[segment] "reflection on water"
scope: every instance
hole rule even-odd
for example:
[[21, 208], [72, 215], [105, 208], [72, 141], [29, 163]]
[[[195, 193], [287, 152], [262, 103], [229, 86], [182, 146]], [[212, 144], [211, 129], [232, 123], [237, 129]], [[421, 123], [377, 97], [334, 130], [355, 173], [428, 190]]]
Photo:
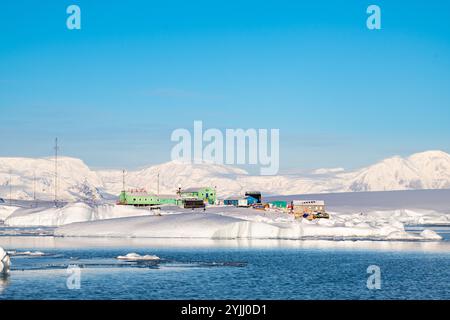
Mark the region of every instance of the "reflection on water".
[[8, 274], [0, 274], [0, 295], [2, 294], [9, 284], [10, 282], [10, 275]]
[[257, 249], [273, 249], [277, 248], [284, 249], [306, 249], [329, 250], [372, 250], [395, 251], [416, 251], [425, 253], [438, 252], [450, 252], [450, 241], [371, 241], [355, 240], [357, 241], [343, 240], [336, 241], [328, 240], [290, 240], [268, 239], [264, 240], [256, 239], [232, 239], [228, 240], [198, 239], [193, 238], [189, 239], [179, 239], [173, 238], [169, 239], [159, 238], [80, 238], [69, 237], [67, 238], [59, 237], [17, 236], [2, 236], [0, 239], [0, 246], [11, 249], [32, 248], [80, 248], [143, 247], [166, 248], [207, 248], [212, 247], [216, 248]]
[[[315, 240], [239, 240], [123, 238], [63, 238], [28, 236], [1, 236], [0, 246], [16, 252], [11, 256], [12, 266], [10, 277], [0, 278], [0, 299], [449, 299], [450, 259], [449, 240], [428, 242], [408, 241], [337, 241]], [[370, 264], [381, 267], [383, 286], [381, 291], [367, 290], [367, 268]], [[80, 290], [70, 290], [67, 286], [68, 266], [76, 266], [81, 269]], [[149, 262], [119, 260], [115, 258], [133, 252], [142, 255], [157, 255], [161, 260]], [[35, 255], [38, 250], [44, 254]]]

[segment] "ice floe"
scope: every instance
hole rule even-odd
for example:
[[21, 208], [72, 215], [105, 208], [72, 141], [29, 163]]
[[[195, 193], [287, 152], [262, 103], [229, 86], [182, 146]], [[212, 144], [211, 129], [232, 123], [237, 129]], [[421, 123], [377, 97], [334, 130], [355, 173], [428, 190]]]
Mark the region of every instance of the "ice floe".
[[11, 256], [44, 256], [46, 255], [44, 252], [40, 251], [22, 251], [24, 252], [16, 251], [8, 251], [8, 254]]
[[160, 260], [160, 258], [158, 256], [154, 255], [140, 255], [136, 253], [129, 253], [124, 256], [120, 256], [116, 257], [116, 259], [130, 261], [143, 261], [156, 260]]

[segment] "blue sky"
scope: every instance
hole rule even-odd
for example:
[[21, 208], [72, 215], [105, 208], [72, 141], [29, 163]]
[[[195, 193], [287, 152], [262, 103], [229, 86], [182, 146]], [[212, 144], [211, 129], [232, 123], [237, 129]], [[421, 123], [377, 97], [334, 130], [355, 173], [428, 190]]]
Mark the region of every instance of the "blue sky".
[[[0, 156], [47, 156], [51, 154], [54, 136], [59, 137], [64, 155], [82, 158], [90, 166], [100, 168], [132, 168], [170, 160], [170, 133], [177, 128], [192, 129], [194, 120], [202, 120], [205, 128], [280, 128], [280, 161], [282, 171], [328, 167], [356, 168], [395, 154], [406, 155], [423, 150], [438, 149], [450, 152], [450, 2], [436, 0], [418, 1], [274, 1], [77, 1], [18, 1], [0, 3]], [[382, 14], [382, 29], [371, 31], [366, 28], [366, 7], [371, 4], [380, 5]], [[81, 7], [82, 30], [66, 29], [66, 7], [75, 3]]]

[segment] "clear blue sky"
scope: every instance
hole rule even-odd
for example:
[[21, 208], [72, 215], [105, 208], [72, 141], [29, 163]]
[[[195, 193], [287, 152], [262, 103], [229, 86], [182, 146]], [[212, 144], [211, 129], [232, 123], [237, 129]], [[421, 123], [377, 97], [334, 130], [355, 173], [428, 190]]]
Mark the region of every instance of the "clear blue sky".
[[[327, 1], [284, 1], [276, 0], [254, 1], [135, 1], [19, 1], [0, 3], [0, 156], [46, 156], [51, 154], [54, 136], [60, 137], [63, 155], [79, 157], [92, 167], [130, 168], [168, 161], [173, 143], [169, 140], [172, 130], [182, 127], [191, 129], [194, 120], [202, 120], [207, 128], [280, 128], [281, 144], [280, 162], [283, 170], [341, 166], [347, 168], [362, 166], [394, 154], [407, 155], [414, 152], [432, 149], [450, 150], [450, 2], [434, 0], [420, 1], [359, 1], [355, 0]], [[371, 31], [366, 28], [366, 9], [369, 4], [378, 4], [382, 11], [382, 30]], [[82, 13], [82, 29], [73, 31], [66, 29], [66, 7], [71, 4], [80, 5]]]

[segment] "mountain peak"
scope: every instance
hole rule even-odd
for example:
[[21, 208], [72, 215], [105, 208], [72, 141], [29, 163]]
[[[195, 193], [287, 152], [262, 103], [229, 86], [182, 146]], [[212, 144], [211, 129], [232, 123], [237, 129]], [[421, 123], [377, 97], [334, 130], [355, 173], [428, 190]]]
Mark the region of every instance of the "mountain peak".
[[440, 150], [431, 150], [429, 151], [421, 152], [413, 154], [407, 158], [410, 159], [422, 159], [429, 158], [427, 159], [435, 158], [450, 159], [450, 154]]
[[[216, 186], [220, 196], [242, 194], [247, 190], [259, 190], [266, 194], [301, 194], [327, 192], [400, 190], [415, 189], [435, 189], [450, 188], [450, 155], [440, 150], [432, 150], [414, 154], [406, 158], [394, 156], [357, 170], [345, 172], [342, 168], [318, 169], [315, 174], [266, 176], [251, 175], [246, 171], [237, 167], [209, 162], [194, 163], [177, 160], [126, 172], [125, 180], [126, 188], [144, 188], [151, 192], [174, 193], [179, 185], [183, 188], [195, 186]], [[98, 199], [102, 196], [117, 195], [123, 188], [122, 170], [92, 170], [80, 159], [65, 156], [59, 158], [58, 174], [60, 199], [71, 200]], [[38, 200], [53, 200], [55, 182], [53, 157], [36, 159], [30, 158], [10, 158], [0, 158], [0, 197], [7, 197], [9, 189], [10, 170], [12, 174], [12, 193], [14, 198], [33, 199], [34, 176], [35, 174]]]

